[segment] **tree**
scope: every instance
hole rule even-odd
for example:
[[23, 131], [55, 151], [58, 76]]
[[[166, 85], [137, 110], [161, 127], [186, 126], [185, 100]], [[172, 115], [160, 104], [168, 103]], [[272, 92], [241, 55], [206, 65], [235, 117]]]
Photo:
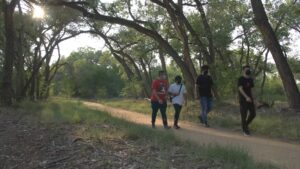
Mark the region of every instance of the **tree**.
[[123, 86], [123, 82], [119, 74], [119, 69], [115, 62], [110, 60], [111, 56], [108, 52], [103, 53], [94, 49], [90, 48], [82, 48], [77, 51], [72, 53], [68, 58], [64, 60], [65, 64], [58, 72], [54, 79], [54, 85], [53, 90], [55, 95], [60, 95], [92, 99], [97, 99], [109, 97], [117, 97], [120, 93]]
[[13, 72], [13, 68], [15, 53], [15, 31], [14, 14], [15, 8], [20, 0], [13, 0], [9, 2], [5, 1], [7, 0], [2, 0], [3, 9], [4, 13], [4, 17], [5, 37], [5, 49], [4, 58], [3, 75], [1, 89], [2, 89], [1, 94], [1, 103], [4, 105], [9, 106], [12, 104], [13, 100], [13, 92], [12, 85], [13, 87], [12, 80]]
[[282, 80], [285, 91], [286, 92], [290, 108], [296, 109], [300, 109], [300, 95], [299, 90], [297, 86], [292, 72], [288, 64], [287, 59], [284, 55], [284, 54], [275, 33], [268, 20], [268, 18], [261, 0], [251, 0], [251, 2], [255, 18], [254, 17], [254, 21], [261, 33], [263, 37], [264, 41], [266, 45], [269, 49], [272, 54], [273, 57], [280, 76]]

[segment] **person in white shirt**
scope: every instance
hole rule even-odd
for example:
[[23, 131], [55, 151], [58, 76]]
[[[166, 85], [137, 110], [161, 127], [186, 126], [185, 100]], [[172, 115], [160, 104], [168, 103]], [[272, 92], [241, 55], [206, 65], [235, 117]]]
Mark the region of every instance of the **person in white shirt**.
[[185, 103], [186, 105], [187, 101], [187, 94], [185, 86], [182, 84], [182, 80], [181, 76], [176, 76], [175, 79], [175, 83], [174, 83], [170, 86], [168, 91], [171, 96], [171, 101], [174, 107], [175, 111], [174, 123], [174, 127], [175, 129], [179, 129], [180, 128], [178, 125], [179, 116], [183, 105]]

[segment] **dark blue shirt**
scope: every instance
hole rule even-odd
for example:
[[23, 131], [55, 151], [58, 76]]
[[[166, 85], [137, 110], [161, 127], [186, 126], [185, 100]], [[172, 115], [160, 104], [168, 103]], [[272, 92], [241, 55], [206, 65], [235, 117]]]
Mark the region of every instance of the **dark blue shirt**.
[[[253, 99], [251, 91], [251, 87], [252, 88], [254, 87], [254, 83], [252, 78], [251, 77], [247, 78], [243, 76], [239, 78], [238, 81], [238, 87], [242, 87], [245, 93], [246, 95], [247, 93], [247, 96]], [[240, 101], [246, 101], [246, 99], [240, 92], [239, 90], [239, 97]]]
[[212, 93], [211, 92], [213, 84], [213, 80], [212, 80], [211, 76], [207, 75], [199, 75], [197, 79], [196, 85], [197, 83], [199, 91], [199, 96], [202, 97], [212, 97]]

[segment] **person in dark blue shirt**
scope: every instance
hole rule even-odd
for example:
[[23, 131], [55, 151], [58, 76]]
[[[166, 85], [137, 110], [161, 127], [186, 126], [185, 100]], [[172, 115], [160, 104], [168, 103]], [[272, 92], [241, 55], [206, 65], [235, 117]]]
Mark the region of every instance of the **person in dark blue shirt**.
[[196, 91], [195, 96], [196, 94], [197, 98], [200, 98], [201, 109], [201, 113], [199, 117], [201, 123], [204, 123], [206, 127], [210, 127], [209, 126], [207, 118], [207, 114], [211, 111], [212, 106], [213, 90], [212, 92], [213, 81], [210, 75], [209, 74], [209, 66], [207, 65], [205, 65], [201, 67], [201, 75], [198, 76], [195, 87]]
[[[241, 117], [242, 127], [244, 134], [244, 135], [249, 136], [250, 134], [249, 127], [248, 127], [255, 117], [256, 115], [253, 92], [254, 82], [252, 78], [251, 77], [251, 71], [249, 66], [243, 66], [243, 76], [241, 76], [238, 80], [238, 88], [240, 109]], [[248, 113], [249, 110], [249, 115]]]

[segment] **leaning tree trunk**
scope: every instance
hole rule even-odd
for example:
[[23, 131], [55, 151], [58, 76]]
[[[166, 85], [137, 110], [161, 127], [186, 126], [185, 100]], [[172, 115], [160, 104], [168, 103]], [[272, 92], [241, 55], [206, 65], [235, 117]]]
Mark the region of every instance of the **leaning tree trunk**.
[[8, 106], [12, 105], [13, 97], [12, 81], [13, 71], [13, 66], [15, 51], [15, 37], [14, 22], [13, 13], [14, 15], [14, 10], [16, 6], [18, 1], [14, 0], [9, 3], [4, 0], [3, 0], [4, 10], [4, 16], [5, 36], [5, 52], [3, 70], [2, 86], [1, 99], [2, 104]]
[[165, 73], [166, 71], [167, 79], [169, 82], [169, 77], [168, 76], [166, 63], [163, 49], [160, 47], [158, 47], [159, 58], [161, 63], [162, 69]]
[[297, 86], [292, 72], [284, 55], [278, 40], [273, 29], [272, 28], [268, 20], [268, 18], [261, 0], [251, 0], [251, 2], [253, 10], [255, 16], [254, 21], [261, 33], [263, 37], [264, 41], [266, 45], [269, 49], [272, 54], [273, 57], [280, 76], [282, 80], [283, 84], [287, 97], [290, 108], [296, 109], [300, 109], [300, 95], [299, 90]]
[[50, 81], [51, 67], [50, 69], [51, 54], [50, 57], [47, 58], [45, 64], [44, 76], [44, 80], [42, 81], [44, 81], [42, 86], [41, 93], [39, 94], [41, 99], [47, 99], [48, 95], [48, 93], [49, 89], [48, 91], [50, 85]]
[[[178, 1], [178, 5], [175, 4], [170, 1], [164, 0], [162, 5], [167, 11], [169, 15], [173, 25], [175, 31], [182, 43], [183, 49], [183, 59], [184, 63], [187, 67], [187, 72], [189, 72], [189, 74], [183, 72], [184, 79], [187, 81], [186, 86], [188, 93], [191, 98], [194, 98], [194, 84], [196, 83], [197, 73], [191, 57], [189, 45], [189, 39], [184, 22], [184, 20], [181, 16], [176, 14], [176, 12], [178, 12], [183, 13], [182, 2], [181, 0]], [[177, 7], [177, 9], [172, 8], [172, 5]], [[156, 1], [152, 1], [158, 4], [160, 4], [160, 3]]]

